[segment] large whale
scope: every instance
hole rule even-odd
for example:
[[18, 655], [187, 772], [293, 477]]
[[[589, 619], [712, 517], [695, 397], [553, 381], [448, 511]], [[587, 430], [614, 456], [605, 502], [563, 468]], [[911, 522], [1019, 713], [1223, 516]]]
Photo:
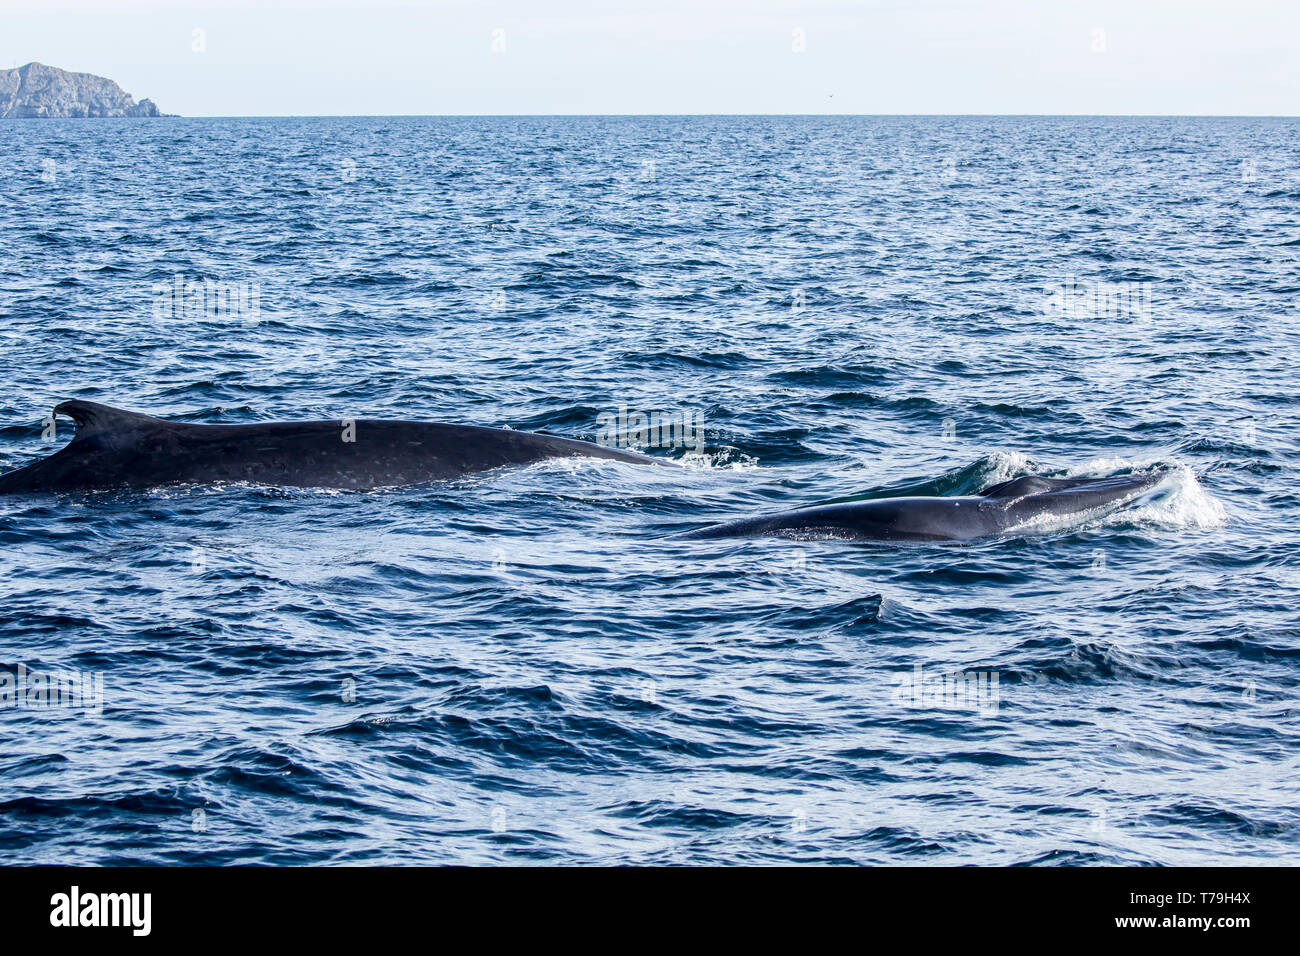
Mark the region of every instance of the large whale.
[[680, 537], [709, 538], [772, 536], [858, 540], [927, 542], [960, 541], [1050, 526], [1064, 519], [1081, 519], [1115, 510], [1157, 486], [1169, 472], [1155, 470], [1118, 477], [1073, 479], [1054, 479], [1028, 475], [993, 485], [975, 495], [946, 497], [900, 497], [808, 508], [733, 521], [688, 532]]
[[67, 401], [55, 407], [54, 413], [70, 416], [77, 425], [74, 440], [53, 455], [0, 476], [0, 494], [10, 494], [146, 488], [166, 485], [243, 482], [282, 487], [369, 489], [410, 485], [553, 458], [588, 457], [652, 465], [671, 464], [642, 454], [571, 439], [489, 427], [401, 421], [357, 420], [227, 425], [177, 423], [88, 401]]

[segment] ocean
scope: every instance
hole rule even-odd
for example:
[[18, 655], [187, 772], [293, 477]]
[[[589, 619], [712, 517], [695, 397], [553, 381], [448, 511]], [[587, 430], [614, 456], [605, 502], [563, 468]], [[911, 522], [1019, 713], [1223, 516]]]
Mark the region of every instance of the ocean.
[[[73, 425], [48, 417], [57, 401], [84, 398], [191, 423], [393, 418], [491, 425], [638, 446], [681, 469], [570, 459], [405, 489], [355, 493], [224, 485], [0, 500], [0, 848], [9, 864], [1236, 864], [1300, 862], [1300, 585], [1296, 351], [1300, 321], [1300, 122], [1294, 119], [716, 116], [0, 121], [0, 470], [18, 467], [66, 444]], [[676, 533], [762, 512], [884, 496], [970, 494], [1008, 477], [1116, 475], [1157, 465], [1172, 470], [1159, 492], [1114, 513], [967, 544], [897, 545], [773, 538], [689, 541]]]

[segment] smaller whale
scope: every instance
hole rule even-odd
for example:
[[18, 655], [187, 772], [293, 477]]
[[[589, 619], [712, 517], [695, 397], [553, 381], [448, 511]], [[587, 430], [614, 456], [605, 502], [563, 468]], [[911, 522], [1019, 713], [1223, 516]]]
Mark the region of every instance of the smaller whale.
[[230, 425], [177, 423], [88, 401], [67, 401], [55, 407], [54, 413], [71, 416], [77, 425], [73, 441], [53, 455], [0, 476], [0, 494], [13, 494], [149, 488], [168, 485], [243, 482], [271, 486], [361, 490], [418, 484], [513, 465], [524, 465], [551, 458], [585, 457], [667, 467], [673, 463], [628, 451], [576, 440], [498, 428], [419, 422], [372, 420], [319, 421]]
[[995, 484], [971, 496], [891, 498], [809, 508], [733, 521], [688, 532], [679, 537], [708, 538], [775, 536], [873, 541], [935, 542], [962, 541], [1002, 534], [1064, 519], [1081, 519], [1117, 509], [1157, 486], [1170, 472], [1155, 470], [1112, 478], [1056, 479], [1026, 476]]

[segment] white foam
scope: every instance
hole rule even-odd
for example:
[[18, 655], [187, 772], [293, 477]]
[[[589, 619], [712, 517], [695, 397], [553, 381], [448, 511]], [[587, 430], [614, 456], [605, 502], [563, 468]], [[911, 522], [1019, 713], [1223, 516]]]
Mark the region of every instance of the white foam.
[[987, 455], [988, 474], [981, 480], [985, 486], [997, 483], [1028, 474], [1038, 473], [1038, 466], [1026, 456], [1016, 451], [994, 450]]
[[[1064, 477], [1106, 477], [1121, 472], [1159, 467], [1168, 470], [1169, 474], [1155, 489], [1141, 496], [1136, 506], [1124, 506], [1104, 518], [1106, 525], [1135, 525], [1166, 528], [1214, 528], [1226, 523], [1227, 515], [1224, 506], [1200, 484], [1190, 467], [1181, 462], [1156, 456], [1132, 459], [1115, 456], [1101, 456], [1070, 467], [1064, 473]], [[1013, 453], [1008, 459], [1023, 458]]]
[[678, 458], [672, 459], [678, 464], [688, 468], [703, 470], [742, 471], [756, 471], [759, 467], [759, 460], [755, 457], [742, 453], [732, 460], [727, 461], [728, 453], [726, 449], [713, 452], [705, 452], [688, 450]]
[[[1066, 471], [1064, 477], [1074, 478], [1083, 477], [1108, 477], [1120, 471], [1131, 470], [1143, 470], [1154, 466], [1172, 467], [1168, 460], [1155, 457], [1140, 459], [1127, 459], [1116, 456], [1106, 456], [1091, 459], [1083, 463], [1069, 467]], [[1184, 467], [1180, 463], [1174, 462], [1173, 467]]]
[[1155, 497], [1145, 498], [1138, 506], [1125, 509], [1108, 516], [1105, 523], [1109, 525], [1130, 525], [1174, 529], [1198, 528], [1204, 529], [1222, 526], [1228, 520], [1225, 507], [1201, 485], [1190, 468], [1180, 463], [1175, 463], [1170, 473], [1157, 489]]
[[[1012, 529], [1015, 534], [1056, 532], [1072, 527], [1085, 527], [1094, 522], [1107, 527], [1137, 527], [1167, 529], [1203, 529], [1219, 527], [1227, 521], [1227, 514], [1223, 505], [1200, 484], [1190, 467], [1180, 462], [1158, 457], [1135, 459], [1108, 456], [1095, 458], [1067, 468], [1063, 477], [1077, 478], [1106, 477], [1120, 473], [1157, 467], [1167, 470], [1168, 474], [1156, 487], [1135, 497], [1132, 501], [1116, 505], [1108, 505], [1091, 513], [1066, 516], [1041, 515]], [[1040, 468], [1020, 453], [998, 451], [989, 455], [991, 482], [1042, 472]]]

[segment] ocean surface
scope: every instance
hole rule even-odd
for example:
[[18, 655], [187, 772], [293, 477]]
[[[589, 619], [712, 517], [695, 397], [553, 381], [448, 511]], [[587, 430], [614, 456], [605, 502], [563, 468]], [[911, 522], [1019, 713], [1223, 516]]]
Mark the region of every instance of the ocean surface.
[[[20, 467], [69, 441], [73, 424], [46, 420], [55, 402], [81, 397], [192, 423], [364, 418], [435, 419], [634, 443], [682, 468], [573, 459], [408, 489], [353, 493], [233, 486], [0, 499], [0, 850], [6, 863], [1300, 864], [1300, 411], [1300, 120], [1160, 118], [638, 117], [3, 121], [0, 132], [0, 469]], [[1160, 464], [1172, 472], [1160, 489], [1120, 511], [969, 544], [893, 545], [791, 539], [683, 540], [677, 532], [767, 511], [897, 494], [967, 495], [1010, 476], [1117, 475]]]

